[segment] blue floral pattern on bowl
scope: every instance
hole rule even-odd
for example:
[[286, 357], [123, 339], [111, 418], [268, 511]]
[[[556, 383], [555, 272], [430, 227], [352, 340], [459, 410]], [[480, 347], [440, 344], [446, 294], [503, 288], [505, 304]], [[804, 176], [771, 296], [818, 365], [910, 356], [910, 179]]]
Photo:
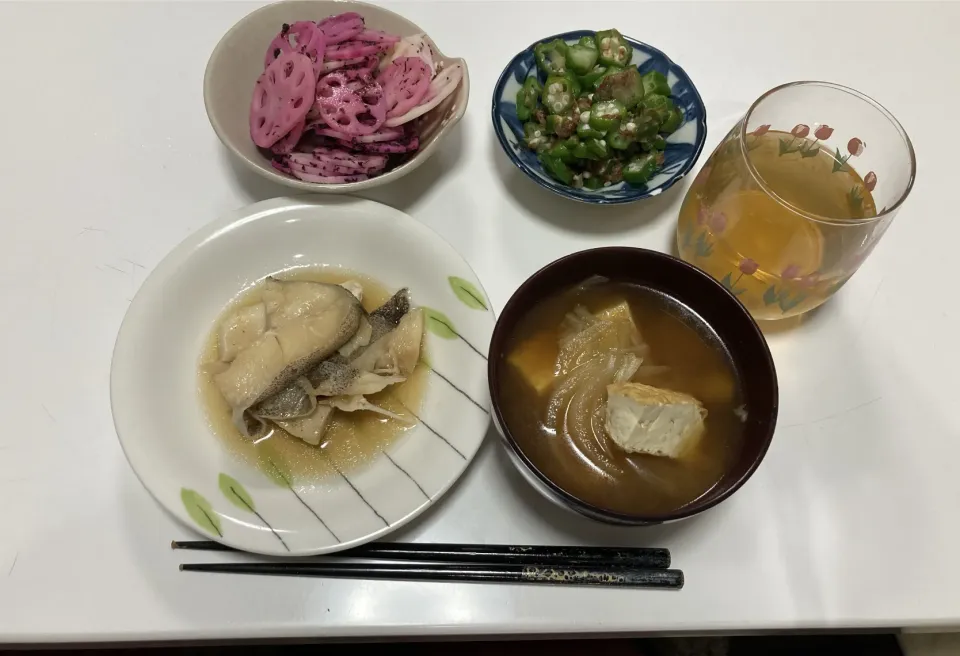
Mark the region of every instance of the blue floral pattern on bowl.
[[[641, 42], [625, 37], [633, 47], [632, 65], [642, 74], [655, 70], [665, 75], [671, 88], [671, 97], [685, 116], [680, 128], [666, 139], [665, 160], [662, 170], [644, 186], [634, 186], [623, 183], [595, 190], [573, 188], [556, 181], [545, 172], [535, 153], [524, 147], [522, 122], [517, 118], [515, 99], [526, 77], [538, 74], [534, 58], [534, 44], [515, 56], [503, 71], [493, 92], [492, 117], [495, 132], [506, 154], [515, 165], [536, 183], [567, 198], [594, 204], [615, 204], [631, 202], [658, 195], [684, 177], [691, 170], [701, 153], [706, 139], [706, 112], [702, 99], [686, 72], [661, 51]], [[539, 39], [537, 43], [559, 38], [573, 45], [583, 36], [593, 36], [593, 31], [579, 30]]]

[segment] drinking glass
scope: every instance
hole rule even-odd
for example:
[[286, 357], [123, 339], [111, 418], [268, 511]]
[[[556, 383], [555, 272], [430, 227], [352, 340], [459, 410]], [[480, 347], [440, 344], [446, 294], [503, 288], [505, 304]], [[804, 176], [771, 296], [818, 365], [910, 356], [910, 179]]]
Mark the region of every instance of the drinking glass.
[[758, 319], [782, 319], [811, 310], [833, 295], [855, 272], [878, 242], [913, 187], [916, 168], [914, 149], [905, 131], [889, 112], [872, 99], [852, 89], [826, 82], [794, 82], [774, 88], [758, 98], [713, 152], [687, 193], [679, 215], [677, 238], [681, 257], [715, 277]]

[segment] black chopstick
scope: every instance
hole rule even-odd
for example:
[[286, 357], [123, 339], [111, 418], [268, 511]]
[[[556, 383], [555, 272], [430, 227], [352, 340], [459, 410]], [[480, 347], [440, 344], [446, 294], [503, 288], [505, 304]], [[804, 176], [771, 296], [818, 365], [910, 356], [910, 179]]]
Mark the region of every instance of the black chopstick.
[[[406, 560], [438, 562], [557, 566], [561, 567], [598, 566], [646, 569], [668, 569], [671, 563], [669, 550], [661, 548], [568, 546], [494, 545], [443, 543], [405, 543], [375, 542], [348, 550], [329, 554], [323, 557], [372, 559], [377, 560]], [[232, 548], [213, 541], [173, 541], [172, 548], [179, 549], [214, 551], [233, 551]]]
[[260, 563], [200, 563], [179, 565], [182, 571], [191, 571], [288, 576], [439, 581], [527, 583], [645, 588], [682, 589], [684, 582], [683, 574], [680, 570], [596, 567], [547, 567], [527, 565], [427, 564], [399, 564], [328, 562], [264, 562]]

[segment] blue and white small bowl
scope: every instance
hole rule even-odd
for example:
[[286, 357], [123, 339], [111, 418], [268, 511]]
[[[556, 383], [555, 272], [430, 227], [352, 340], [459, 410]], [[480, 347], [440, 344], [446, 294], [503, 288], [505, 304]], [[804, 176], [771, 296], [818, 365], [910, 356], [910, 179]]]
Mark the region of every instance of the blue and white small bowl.
[[564, 197], [583, 202], [597, 204], [618, 204], [632, 202], [660, 194], [681, 179], [690, 171], [700, 155], [706, 139], [706, 110], [697, 89], [685, 71], [658, 49], [628, 37], [626, 39], [633, 47], [632, 64], [643, 74], [655, 69], [666, 76], [671, 89], [671, 98], [684, 113], [684, 120], [679, 129], [668, 137], [664, 165], [660, 172], [642, 187], [622, 183], [597, 190], [577, 189], [556, 181], [545, 172], [535, 153], [524, 146], [522, 122], [517, 118], [515, 101], [517, 92], [527, 77], [538, 75], [534, 57], [535, 44], [559, 38], [572, 45], [584, 36], [593, 36], [595, 31], [579, 30], [546, 37], [539, 40], [515, 56], [503, 71], [493, 92], [492, 117], [495, 132], [506, 154], [515, 165], [536, 183]]

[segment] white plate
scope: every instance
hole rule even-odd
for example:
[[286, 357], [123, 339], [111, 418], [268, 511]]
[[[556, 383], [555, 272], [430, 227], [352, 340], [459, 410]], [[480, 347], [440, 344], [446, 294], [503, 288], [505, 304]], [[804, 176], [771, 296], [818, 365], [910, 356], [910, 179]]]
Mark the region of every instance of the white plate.
[[[148, 277], [130, 306], [119, 333], [111, 370], [111, 401], [115, 425], [124, 453], [145, 487], [173, 515], [211, 538], [242, 550], [272, 555], [309, 555], [345, 549], [381, 537], [419, 515], [456, 481], [478, 450], [490, 422], [485, 359], [495, 319], [484, 291], [470, 267], [448, 243], [404, 213], [372, 201], [331, 197], [273, 199], [244, 208], [204, 227], [173, 250]], [[421, 422], [359, 468], [306, 484], [282, 485], [231, 455], [211, 431], [198, 398], [196, 374], [199, 355], [215, 320], [232, 298], [267, 275], [309, 265], [337, 265], [373, 277], [391, 289], [410, 287], [414, 304], [438, 311], [443, 323], [428, 318], [425, 346], [431, 369], [420, 413]]]

